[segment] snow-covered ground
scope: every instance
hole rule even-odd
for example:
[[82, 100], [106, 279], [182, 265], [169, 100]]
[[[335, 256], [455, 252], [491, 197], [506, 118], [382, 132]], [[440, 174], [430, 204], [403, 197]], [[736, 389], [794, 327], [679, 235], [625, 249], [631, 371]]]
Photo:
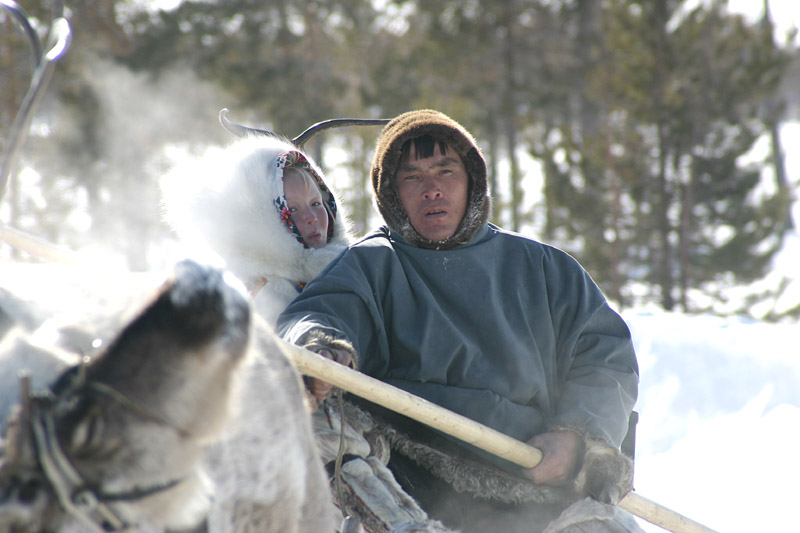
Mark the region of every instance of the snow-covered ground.
[[[692, 316], [653, 309], [622, 313], [632, 330], [638, 353], [641, 375], [640, 396], [636, 408], [640, 415], [637, 436], [635, 487], [639, 494], [720, 532], [737, 533], [800, 531], [800, 525], [792, 516], [799, 495], [800, 463], [797, 452], [800, 447], [800, 324], [768, 324], [740, 318], [724, 318], [708, 315]], [[657, 527], [641, 522], [647, 531], [663, 531]]]

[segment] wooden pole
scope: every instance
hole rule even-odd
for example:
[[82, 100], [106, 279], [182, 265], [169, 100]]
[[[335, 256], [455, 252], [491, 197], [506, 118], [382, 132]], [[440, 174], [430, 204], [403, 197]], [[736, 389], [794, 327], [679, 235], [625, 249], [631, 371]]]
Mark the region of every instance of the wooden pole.
[[670, 509], [656, 503], [634, 492], [629, 492], [617, 505], [634, 515], [643, 519], [668, 531], [679, 533], [715, 533], [717, 532]]
[[301, 373], [318, 378], [358, 396], [411, 418], [491, 453], [527, 468], [535, 467], [541, 461], [541, 452], [537, 449], [466, 417], [448, 410], [396, 387], [387, 384], [290, 343], [282, 343], [288, 348], [291, 358]]
[[46, 261], [72, 265], [76, 265], [80, 263], [80, 258], [79, 254], [65, 247], [59, 246], [20, 230], [0, 224], [0, 240], [33, 256]]
[[[541, 461], [541, 451], [536, 448], [407, 392], [344, 366], [293, 344], [282, 342], [290, 358], [302, 374], [321, 379], [344, 390], [432, 427], [525, 468], [532, 468]], [[673, 533], [716, 533], [715, 531], [631, 491], [617, 505], [634, 515]]]

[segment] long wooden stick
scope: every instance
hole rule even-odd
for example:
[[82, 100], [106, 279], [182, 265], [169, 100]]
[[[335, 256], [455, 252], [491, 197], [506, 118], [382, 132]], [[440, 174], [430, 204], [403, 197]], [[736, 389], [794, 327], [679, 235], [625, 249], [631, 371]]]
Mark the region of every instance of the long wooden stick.
[[46, 261], [72, 265], [76, 265], [80, 263], [80, 258], [79, 254], [67, 248], [50, 243], [50, 242], [25, 232], [0, 223], [0, 240], [33, 256]]
[[349, 392], [411, 418], [491, 453], [527, 468], [535, 467], [541, 461], [541, 452], [537, 449], [466, 417], [450, 411], [424, 399], [338, 364], [315, 353], [285, 342], [292, 359], [301, 373], [318, 378]]
[[633, 492], [629, 492], [617, 505], [634, 515], [662, 528], [677, 533], [717, 533], [716, 531], [709, 528], [674, 511]]
[[[500, 457], [526, 468], [532, 468], [541, 461], [542, 453], [536, 448], [400, 389], [370, 377], [295, 345], [283, 342], [288, 354], [301, 373], [321, 379], [344, 390], [432, 427]], [[631, 492], [618, 503], [619, 507], [651, 523], [674, 533], [715, 533], [715, 531], [635, 493]]]

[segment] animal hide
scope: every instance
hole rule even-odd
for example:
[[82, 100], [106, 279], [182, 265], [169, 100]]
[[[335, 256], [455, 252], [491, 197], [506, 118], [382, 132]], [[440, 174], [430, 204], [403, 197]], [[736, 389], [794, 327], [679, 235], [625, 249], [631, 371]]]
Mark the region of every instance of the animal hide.
[[[343, 461], [339, 480], [333, 479], [333, 492], [339, 505], [347, 515], [356, 516], [369, 533], [446, 533], [450, 531], [437, 521], [430, 519], [422, 508], [404, 492], [387, 466], [389, 458], [389, 447], [384, 437], [376, 431], [371, 415], [349, 402], [344, 402], [344, 426]], [[334, 465], [339, 451], [342, 434], [342, 417], [336, 400], [329, 400], [311, 416], [313, 428], [323, 461], [328, 465], [329, 472], [334, 472]]]
[[590, 498], [585, 498], [574, 503], [565, 509], [558, 518], [549, 524], [543, 533], [644, 533], [643, 529], [638, 525], [632, 515], [612, 505], [603, 503]]
[[257, 329], [256, 350], [240, 374], [239, 407], [221, 440], [210, 448], [206, 462], [210, 476], [215, 485], [215, 502], [209, 520], [210, 530], [222, 532], [303, 533], [307, 531], [332, 532], [341, 518], [333, 504], [327, 480], [314, 439], [304, 398], [304, 385], [291, 363], [275, 345], [274, 337]]
[[381, 417], [375, 428], [387, 439], [394, 453], [399, 453], [411, 459], [454, 487], [457, 492], [468, 492], [480, 498], [512, 504], [531, 502], [546, 504], [574, 501], [586, 497], [590, 497], [605, 503], [615, 504], [632, 489], [633, 464], [630, 459], [598, 439], [584, 437], [586, 445], [580, 468], [573, 483], [566, 487], [553, 487], [536, 484], [478, 459], [472, 452], [435, 432], [381, 409]]

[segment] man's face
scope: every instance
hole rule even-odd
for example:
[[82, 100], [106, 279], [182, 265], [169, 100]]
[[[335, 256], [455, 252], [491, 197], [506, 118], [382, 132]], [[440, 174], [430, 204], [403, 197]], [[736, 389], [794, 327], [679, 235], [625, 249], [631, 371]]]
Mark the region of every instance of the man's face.
[[447, 146], [442, 154], [437, 141], [432, 155], [426, 158], [416, 159], [415, 146], [411, 144], [408, 158], [402, 161], [395, 177], [398, 192], [404, 209], [414, 229], [425, 238], [434, 241], [441, 241], [453, 236], [466, 211], [468, 183], [468, 177], [464, 165], [456, 151]]

